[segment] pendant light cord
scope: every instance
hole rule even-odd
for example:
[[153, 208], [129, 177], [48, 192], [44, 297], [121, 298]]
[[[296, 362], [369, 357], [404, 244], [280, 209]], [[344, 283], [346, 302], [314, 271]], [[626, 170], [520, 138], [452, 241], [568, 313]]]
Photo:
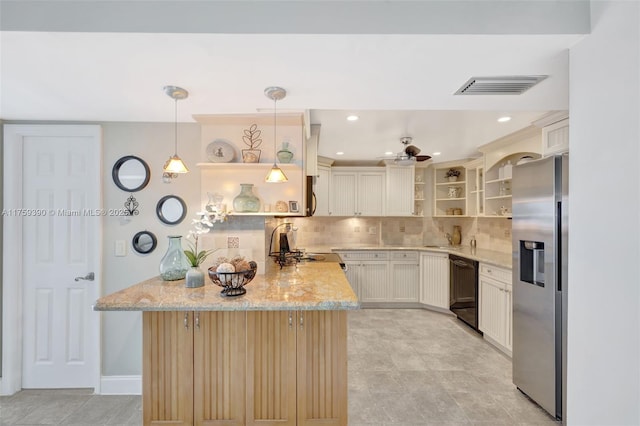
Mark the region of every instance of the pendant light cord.
[[277, 106], [277, 98], [276, 100], [274, 96], [274, 167], [276, 164], [277, 154], [277, 150], [276, 143], [277, 145], [276, 132], [276, 128], [277, 130], [276, 124], [277, 110], [276, 112]]
[[177, 156], [177, 143], [178, 139], [177, 124], [177, 106], [178, 98], [174, 99], [174, 138], [175, 156]]

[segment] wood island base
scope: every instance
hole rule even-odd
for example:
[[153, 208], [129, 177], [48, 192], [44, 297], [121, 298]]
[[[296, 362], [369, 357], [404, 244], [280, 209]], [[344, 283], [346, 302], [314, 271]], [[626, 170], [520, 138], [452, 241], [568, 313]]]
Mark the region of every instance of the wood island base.
[[143, 425], [341, 425], [347, 425], [347, 312], [343, 310], [301, 310], [297, 311], [143, 311]]

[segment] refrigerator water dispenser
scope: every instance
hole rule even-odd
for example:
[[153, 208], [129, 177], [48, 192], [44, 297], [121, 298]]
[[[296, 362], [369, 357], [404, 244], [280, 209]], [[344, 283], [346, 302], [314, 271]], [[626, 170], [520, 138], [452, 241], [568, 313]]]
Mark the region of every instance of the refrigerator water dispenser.
[[542, 242], [520, 240], [520, 281], [544, 287], [545, 282], [544, 271], [544, 243]]

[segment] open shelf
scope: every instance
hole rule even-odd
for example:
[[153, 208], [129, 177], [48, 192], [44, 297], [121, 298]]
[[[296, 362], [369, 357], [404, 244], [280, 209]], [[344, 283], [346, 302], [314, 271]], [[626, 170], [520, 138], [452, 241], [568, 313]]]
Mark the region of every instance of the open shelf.
[[449, 182], [439, 182], [434, 185], [439, 186], [447, 186], [458, 185], [462, 185], [466, 184], [466, 181], [462, 181], [458, 180], [459, 181]]
[[[273, 162], [269, 163], [244, 163], [238, 162], [220, 163], [207, 162], [203, 163], [196, 163], [196, 166], [202, 168], [250, 168], [269, 169], [273, 166]], [[303, 167], [299, 164], [295, 163], [279, 163], [278, 161], [277, 166], [286, 169], [290, 169]]]
[[507, 199], [511, 199], [512, 197], [512, 195], [504, 195], [500, 196], [486, 197], [485, 200], [492, 200]]

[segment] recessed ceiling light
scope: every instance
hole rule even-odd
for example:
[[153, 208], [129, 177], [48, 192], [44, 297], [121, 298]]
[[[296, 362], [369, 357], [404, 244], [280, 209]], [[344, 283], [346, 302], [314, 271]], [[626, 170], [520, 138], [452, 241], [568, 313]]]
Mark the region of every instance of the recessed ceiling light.
[[337, 154], [335, 155], [344, 155], [344, 152], [340, 151], [335, 153]]
[[359, 118], [359, 116], [355, 115], [350, 115], [345, 118], [349, 121], [357, 121]]
[[441, 154], [441, 152], [435, 152], [431, 155], [436, 156], [442, 155]]
[[385, 155], [392, 155], [395, 153], [391, 151], [388, 151], [383, 154]]
[[497, 121], [501, 123], [507, 122], [511, 120], [511, 117], [509, 116], [505, 116], [498, 118], [498, 120]]

